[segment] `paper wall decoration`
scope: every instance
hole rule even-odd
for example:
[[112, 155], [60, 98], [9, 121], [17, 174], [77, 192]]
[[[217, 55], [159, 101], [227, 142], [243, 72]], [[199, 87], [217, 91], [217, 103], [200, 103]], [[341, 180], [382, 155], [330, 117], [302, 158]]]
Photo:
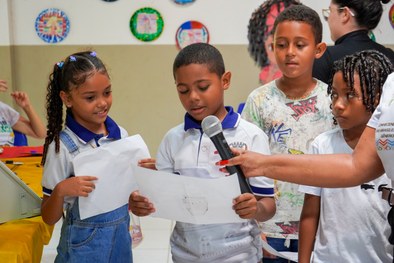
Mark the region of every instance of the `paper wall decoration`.
[[176, 43], [178, 48], [181, 49], [184, 47], [193, 43], [208, 43], [209, 41], [209, 34], [208, 29], [205, 27], [206, 26], [198, 21], [186, 21], [179, 27], [176, 33]]
[[35, 23], [35, 27], [37, 35], [44, 41], [48, 43], [57, 43], [63, 41], [67, 36], [69, 32], [70, 28], [70, 22], [66, 14], [62, 11], [58, 9], [54, 8], [51, 8], [43, 10], [36, 19]]
[[158, 11], [154, 9], [149, 7], [145, 7], [138, 10], [133, 14], [130, 20], [130, 29], [133, 35], [138, 39], [145, 42], [152, 41], [158, 38], [163, 31], [164, 23], [163, 19], [161, 15]]
[[185, 5], [193, 3], [195, 0], [173, 0], [176, 4], [183, 5]]

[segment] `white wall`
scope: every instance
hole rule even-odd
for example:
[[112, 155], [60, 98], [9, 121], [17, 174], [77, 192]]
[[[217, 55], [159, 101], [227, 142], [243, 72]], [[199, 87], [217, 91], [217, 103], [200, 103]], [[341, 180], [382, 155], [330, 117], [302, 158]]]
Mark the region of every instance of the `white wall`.
[[8, 5], [8, 0], [0, 0], [0, 46], [5, 46], [10, 45], [9, 32], [9, 24]]
[[[58, 44], [63, 45], [111, 45], [148, 44], [152, 45], [165, 44], [175, 44], [175, 33], [179, 26], [187, 20], [197, 20], [203, 23], [208, 28], [210, 35], [210, 44], [247, 44], [247, 25], [253, 11], [261, 4], [264, 0], [197, 0], [188, 6], [179, 6], [171, 0], [121, 0], [111, 3], [98, 0], [0, 0], [0, 45], [7, 45], [11, 42], [16, 45], [46, 45], [35, 33], [34, 23], [39, 13], [47, 8], [58, 8], [65, 12], [69, 18], [71, 28], [68, 37]], [[129, 27], [129, 19], [135, 11], [143, 7], [152, 7], [159, 11], [162, 15], [165, 23], [162, 35], [154, 41], [148, 43], [137, 40], [131, 33]], [[394, 30], [389, 23], [388, 12], [391, 4], [386, 4], [384, 13], [381, 22], [375, 32], [377, 41], [383, 44], [394, 44]], [[316, 10], [321, 16], [321, 9], [329, 6], [330, 0], [303, 0], [302, 2]], [[332, 45], [326, 22], [322, 20], [324, 27], [324, 41]], [[13, 28], [13, 35], [10, 40], [7, 17]], [[11, 18], [7, 13], [7, 2], [12, 12]]]

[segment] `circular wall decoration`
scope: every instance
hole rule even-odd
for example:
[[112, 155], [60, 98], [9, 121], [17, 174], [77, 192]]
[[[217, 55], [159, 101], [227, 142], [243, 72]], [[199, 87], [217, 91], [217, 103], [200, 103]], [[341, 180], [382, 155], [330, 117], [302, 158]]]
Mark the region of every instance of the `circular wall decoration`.
[[118, 0], [104, 0], [102, 1], [109, 2], [114, 2]]
[[389, 12], [389, 21], [392, 27], [394, 28], [394, 4], [393, 4], [390, 9]]
[[54, 8], [50, 8], [41, 12], [36, 19], [35, 24], [35, 28], [38, 36], [44, 41], [48, 43], [57, 43], [63, 41], [67, 36], [69, 32], [70, 28], [70, 22], [66, 14], [62, 11], [58, 9]]
[[138, 39], [145, 42], [152, 41], [158, 38], [163, 31], [164, 23], [163, 19], [160, 13], [156, 10], [152, 8], [146, 7], [138, 10], [133, 14], [130, 20], [130, 29], [133, 35]]
[[183, 5], [185, 5], [193, 3], [195, 0], [173, 0], [176, 4]]
[[209, 33], [207, 28], [201, 23], [197, 21], [186, 21], [179, 27], [176, 33], [176, 42], [177, 46], [181, 49], [188, 45], [195, 43], [208, 43], [209, 41]]

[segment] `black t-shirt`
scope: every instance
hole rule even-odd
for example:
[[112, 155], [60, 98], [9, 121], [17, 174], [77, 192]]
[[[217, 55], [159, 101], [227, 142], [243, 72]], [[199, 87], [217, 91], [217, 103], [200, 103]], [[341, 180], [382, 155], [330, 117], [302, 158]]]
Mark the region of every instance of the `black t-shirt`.
[[370, 39], [368, 35], [368, 31], [364, 30], [358, 30], [347, 34], [341, 37], [336, 41], [334, 46], [329, 46], [323, 55], [320, 59], [315, 60], [313, 70], [313, 77], [314, 77], [326, 83], [328, 83], [331, 71], [334, 61], [341, 59], [347, 55], [350, 55], [357, 52], [365, 50], [375, 50], [380, 52], [388, 57], [390, 61], [394, 64], [394, 51], [379, 44]]

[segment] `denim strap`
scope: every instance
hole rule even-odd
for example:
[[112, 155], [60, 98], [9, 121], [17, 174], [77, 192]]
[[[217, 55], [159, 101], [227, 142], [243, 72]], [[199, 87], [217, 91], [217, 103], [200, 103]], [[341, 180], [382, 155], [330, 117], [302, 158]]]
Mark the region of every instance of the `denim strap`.
[[67, 148], [71, 154], [75, 154], [79, 153], [79, 148], [72, 138], [67, 132], [63, 130], [63, 131], [60, 132], [60, 139], [64, 144]]

